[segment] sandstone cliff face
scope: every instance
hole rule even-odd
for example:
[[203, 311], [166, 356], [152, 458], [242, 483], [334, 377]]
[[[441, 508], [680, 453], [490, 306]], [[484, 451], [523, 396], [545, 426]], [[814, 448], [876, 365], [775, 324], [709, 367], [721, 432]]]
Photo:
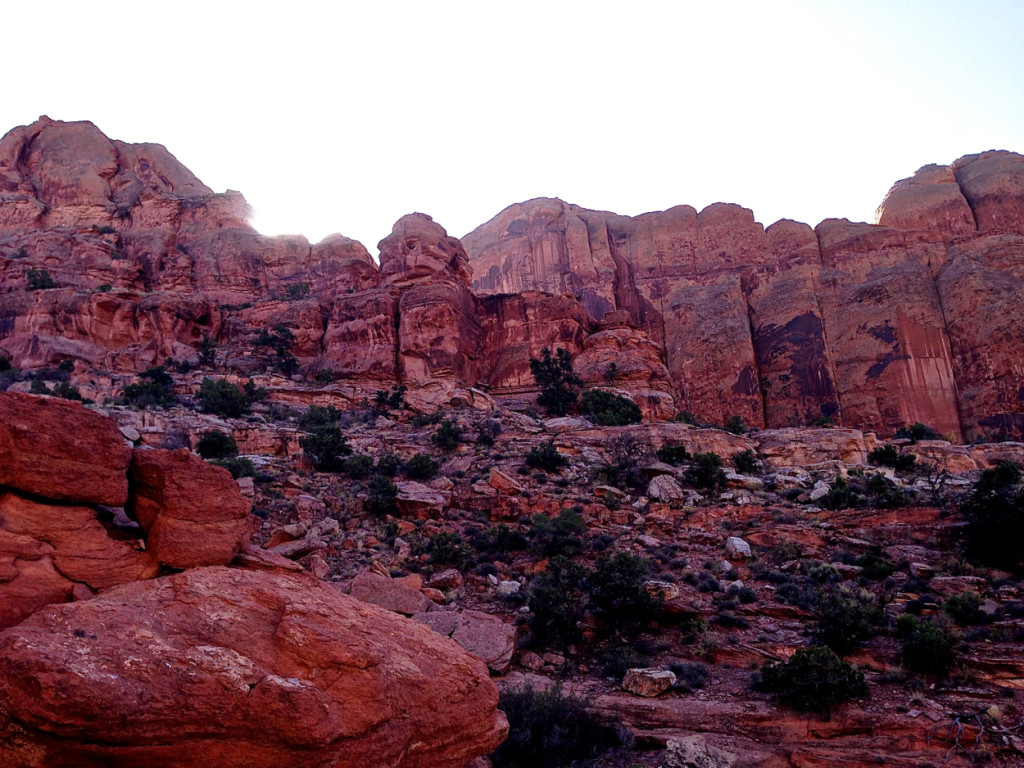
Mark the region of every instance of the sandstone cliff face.
[[[527, 362], [545, 347], [564, 347], [577, 357], [588, 386], [599, 386], [601, 365], [632, 371], [623, 388], [655, 419], [681, 408], [717, 424], [737, 414], [754, 427], [787, 427], [824, 420], [885, 433], [918, 420], [959, 440], [1024, 429], [1024, 393], [1016, 351], [1024, 334], [1024, 319], [1015, 310], [1024, 235], [1024, 157], [1000, 150], [967, 156], [948, 166], [927, 166], [894, 186], [879, 209], [875, 226], [828, 219], [816, 228], [783, 219], [765, 230], [748, 209], [720, 202], [699, 212], [687, 205], [634, 217], [589, 210], [548, 198], [513, 205], [459, 241], [422, 213], [403, 217], [380, 245], [380, 268], [361, 244], [336, 234], [313, 246], [300, 237], [264, 237], [247, 226], [245, 201], [236, 191], [215, 195], [159, 145], [131, 145], [108, 139], [91, 123], [64, 123], [43, 118], [0, 139], [0, 350], [17, 365], [31, 369], [72, 358], [91, 371], [138, 372], [167, 358], [194, 359], [199, 342], [208, 335], [224, 348], [223, 361], [237, 374], [252, 374], [264, 364], [251, 347], [258, 330], [282, 324], [293, 332], [301, 376], [324, 370], [367, 392], [401, 382], [421, 391], [423, 403], [443, 403], [459, 389], [480, 385], [505, 394], [534, 389]], [[598, 326], [607, 313], [627, 313], [634, 331], [609, 334]], [[45, 270], [55, 287], [27, 285]]]
[[1024, 230], [1024, 158], [1009, 152], [988, 152], [962, 158], [951, 166], [925, 166], [911, 179], [896, 183], [879, 209], [876, 226], [829, 219], [815, 228], [783, 220], [764, 230], [747, 209], [718, 203], [700, 212], [685, 206], [632, 218], [582, 209], [557, 200], [539, 199], [513, 206], [463, 238], [474, 267], [474, 289], [484, 295], [530, 290], [556, 291], [576, 297], [594, 322], [611, 310], [627, 310], [636, 325], [660, 343], [679, 406], [717, 423], [736, 413], [755, 426], [781, 427], [832, 419], [846, 425], [887, 432], [919, 420], [956, 439], [975, 438], [997, 429], [1019, 430], [1023, 403], [1017, 390], [1021, 372], [1011, 363], [1023, 332], [1018, 314], [1009, 310]]

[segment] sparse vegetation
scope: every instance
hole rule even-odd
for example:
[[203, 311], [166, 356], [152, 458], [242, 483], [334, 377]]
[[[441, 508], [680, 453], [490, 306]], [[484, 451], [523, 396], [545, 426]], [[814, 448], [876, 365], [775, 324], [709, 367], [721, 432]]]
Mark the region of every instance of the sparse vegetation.
[[694, 453], [690, 466], [686, 472], [686, 480], [697, 488], [703, 489], [714, 492], [724, 489], [727, 481], [722, 465], [722, 458], [716, 453], [712, 452]]
[[269, 328], [262, 328], [259, 333], [254, 343], [256, 347], [267, 349], [273, 353], [272, 362], [279, 371], [288, 377], [298, 370], [298, 362], [291, 351], [295, 341], [294, 333], [286, 326], [279, 324]]
[[631, 424], [640, 423], [642, 419], [642, 413], [639, 407], [633, 401], [619, 395], [601, 390], [588, 390], [582, 395], [581, 410], [591, 421], [601, 426], [621, 426]]
[[760, 679], [755, 682], [755, 687], [773, 694], [779, 702], [792, 707], [797, 710], [817, 713], [829, 718], [833, 709], [841, 703], [851, 699], [867, 697], [868, 691], [863, 675], [854, 667], [841, 659], [830, 649], [824, 646], [797, 649], [787, 662], [768, 662], [760, 669]]
[[174, 381], [162, 365], [148, 369], [140, 375], [138, 381], [128, 385], [122, 390], [121, 403], [139, 409], [167, 408], [176, 404], [173, 389]]
[[311, 459], [317, 471], [332, 473], [342, 472], [344, 468], [344, 458], [353, 452], [348, 445], [340, 427], [336, 422], [315, 427], [299, 440], [303, 450]]
[[448, 452], [454, 451], [458, 446], [462, 438], [462, 430], [456, 422], [445, 419], [434, 433], [432, 437], [432, 442], [443, 451]]
[[248, 415], [251, 411], [252, 405], [265, 397], [265, 390], [256, 387], [252, 381], [248, 380], [241, 388], [225, 379], [213, 379], [205, 376], [196, 395], [201, 412], [212, 413], [225, 418], [238, 418]]
[[552, 442], [546, 442], [531, 448], [523, 461], [527, 467], [538, 469], [548, 472], [556, 472], [569, 464], [569, 460], [557, 450]]
[[28, 268], [26, 275], [26, 280], [27, 290], [31, 291], [52, 289], [57, 287], [48, 270], [42, 269]]
[[237, 444], [233, 436], [219, 430], [209, 430], [202, 435], [197, 445], [197, 452], [205, 459], [225, 459], [239, 454]]
[[569, 352], [559, 348], [554, 356], [548, 347], [542, 349], [540, 359], [530, 358], [530, 369], [535, 380], [542, 391], [536, 403], [551, 416], [564, 416], [575, 407], [582, 382], [574, 373]]
[[990, 566], [1019, 571], [1024, 563], [1024, 547], [1020, 546], [1024, 538], [1024, 492], [1021, 469], [1015, 462], [1003, 461], [993, 468], [984, 470], [961, 509], [966, 520], [967, 555], [977, 562]]
[[868, 454], [868, 462], [877, 466], [887, 466], [903, 472], [908, 472], [914, 470], [916, 463], [916, 456], [911, 453], [901, 453], [896, 446], [890, 445], [884, 445], [874, 449]]

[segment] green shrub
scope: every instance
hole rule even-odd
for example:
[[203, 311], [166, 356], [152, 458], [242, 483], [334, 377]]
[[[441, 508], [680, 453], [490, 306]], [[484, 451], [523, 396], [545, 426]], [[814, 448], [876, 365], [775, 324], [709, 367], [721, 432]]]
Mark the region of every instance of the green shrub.
[[583, 567], [561, 556], [554, 556], [550, 560], [544, 572], [536, 577], [530, 590], [529, 607], [532, 615], [529, 621], [532, 644], [541, 647], [555, 647], [563, 649], [581, 639], [579, 623], [583, 615], [584, 594], [581, 588], [587, 573]]
[[0, 355], [0, 372], [7, 372], [11, 370], [12, 366], [10, 361], [8, 357], [4, 355]]
[[916, 456], [911, 453], [900, 453], [897, 447], [892, 445], [885, 445], [873, 449], [868, 455], [868, 459], [869, 463], [877, 466], [887, 466], [895, 469], [898, 471], [912, 471], [916, 465]]
[[1024, 488], [1021, 483], [1021, 469], [1016, 463], [1005, 461], [992, 468], [984, 470], [961, 509], [966, 520], [967, 555], [977, 562], [989, 566], [1011, 570], [1021, 569], [1024, 548], [1020, 545], [1024, 538]]
[[316, 405], [312, 405], [299, 417], [298, 424], [299, 428], [306, 431], [311, 431], [318, 427], [339, 424], [343, 412], [330, 405], [325, 407]]
[[583, 393], [581, 404], [581, 410], [591, 421], [601, 426], [619, 426], [638, 423], [642, 422], [642, 411], [632, 400], [607, 391], [592, 389]]
[[648, 481], [644, 468], [652, 460], [652, 452], [649, 444], [635, 435], [621, 434], [610, 439], [605, 445], [610, 461], [609, 465], [604, 469], [608, 482], [624, 489], [645, 489]]
[[769, 662], [762, 666], [757, 688], [774, 694], [778, 701], [799, 711], [807, 711], [829, 716], [833, 708], [844, 701], [868, 696], [868, 690], [862, 673], [824, 646], [815, 646], [807, 649], [798, 649], [787, 662]]
[[462, 431], [458, 424], [450, 420], [444, 420], [432, 436], [432, 442], [445, 452], [450, 452], [455, 450], [459, 444], [462, 438]]
[[724, 429], [732, 434], [741, 435], [745, 435], [748, 431], [748, 427], [740, 415], [732, 415], [724, 425]]
[[376, 474], [371, 477], [367, 487], [366, 509], [371, 514], [378, 517], [383, 517], [397, 512], [396, 500], [398, 488], [387, 476]]
[[567, 556], [580, 553], [583, 548], [582, 534], [586, 533], [587, 526], [581, 515], [570, 510], [563, 509], [557, 517], [552, 518], [539, 513], [533, 516], [533, 524], [530, 535], [531, 541], [531, 550], [544, 557], [552, 557], [556, 555]]
[[96, 291], [102, 293], [106, 293], [112, 291], [112, 285], [108, 283], [104, 283], [97, 286]]
[[920, 440], [929, 440], [942, 439], [942, 435], [932, 428], [920, 422], [915, 422], [914, 425], [902, 427], [894, 434], [898, 438], [909, 438], [914, 444]]
[[262, 328], [254, 342], [256, 347], [269, 349], [273, 354], [272, 361], [279, 371], [288, 376], [294, 373], [298, 368], [298, 362], [291, 351], [296, 339], [291, 330], [286, 326], [278, 324], [270, 328]]
[[686, 480], [696, 487], [715, 492], [725, 488], [727, 480], [722, 465], [722, 459], [717, 453], [711, 452], [693, 454], [692, 461], [685, 474]]
[[511, 529], [505, 524], [500, 525], [484, 530], [478, 534], [475, 545], [478, 550], [486, 553], [507, 554], [514, 551], [520, 551], [526, 548], [529, 542], [525, 535], [518, 531]]
[[405, 475], [411, 479], [416, 480], [428, 480], [434, 477], [437, 473], [439, 464], [427, 454], [423, 453], [417, 453], [403, 464], [402, 470]]
[[343, 460], [341, 464], [341, 472], [350, 478], [358, 480], [366, 477], [373, 471], [374, 463], [373, 457], [365, 454], [357, 454], [348, 457]]
[[859, 506], [863, 500], [849, 485], [845, 477], [839, 474], [835, 479], [827, 495], [820, 500], [821, 506], [832, 510], [847, 508], [853, 506]]
[[374, 473], [389, 477], [393, 477], [398, 472], [402, 465], [401, 461], [397, 456], [392, 453], [385, 453], [378, 458]]
[[473, 550], [464, 542], [459, 534], [454, 532], [442, 532], [430, 536], [430, 555], [433, 562], [440, 565], [450, 565], [460, 569], [464, 568], [473, 555]]
[[957, 625], [966, 626], [978, 624], [984, 619], [984, 613], [980, 610], [981, 598], [977, 593], [968, 590], [948, 598], [943, 605], [943, 612], [953, 620]]
[[34, 268], [29, 268], [26, 273], [27, 285], [27, 290], [31, 291], [51, 289], [57, 287], [49, 272], [44, 269], [38, 270]]
[[140, 374], [138, 382], [128, 385], [122, 390], [121, 403], [136, 408], [146, 409], [155, 408], [166, 408], [172, 406], [176, 403], [173, 391], [173, 379], [161, 365], [149, 369]]
[[563, 693], [559, 685], [545, 691], [541, 691], [528, 687], [511, 687], [501, 694], [499, 707], [506, 714], [509, 724], [508, 738], [490, 757], [495, 768], [584, 768], [597, 765], [600, 759], [630, 748], [632, 743], [627, 731], [607, 722], [591, 711], [587, 700]]
[[760, 463], [755, 452], [751, 449], [747, 449], [733, 456], [733, 463], [736, 470], [742, 474], [749, 475], [757, 474], [760, 470]]
[[870, 496], [870, 505], [880, 508], [895, 508], [905, 506], [907, 501], [904, 491], [891, 480], [882, 474], [876, 473], [868, 477], [864, 485], [865, 490]]
[[530, 370], [536, 382], [542, 391], [536, 402], [552, 416], [564, 416], [575, 406], [582, 381], [574, 374], [570, 354], [566, 349], [558, 349], [554, 357], [546, 346], [541, 352], [541, 359], [530, 358]]
[[235, 479], [242, 477], [254, 477], [256, 473], [255, 468], [251, 461], [247, 458], [233, 457], [228, 457], [221, 459], [210, 459], [209, 463], [222, 467], [228, 470]]
[[684, 423], [693, 426], [702, 426], [701, 420], [693, 413], [687, 410], [682, 410], [675, 415], [672, 420], [678, 423]]
[[872, 581], [880, 581], [889, 577], [897, 570], [897, 566], [878, 548], [874, 548], [855, 559], [854, 564], [862, 568], [861, 576]]
[[669, 670], [675, 674], [677, 679], [673, 689], [685, 694], [702, 689], [705, 685], [709, 676], [709, 671], [706, 665], [698, 662], [673, 662], [668, 665]]
[[210, 430], [201, 436], [197, 446], [198, 454], [205, 459], [222, 459], [238, 455], [238, 446], [232, 435], [218, 430]]
[[957, 660], [956, 646], [958, 637], [939, 622], [914, 620], [909, 626], [909, 630], [902, 642], [902, 657], [904, 665], [912, 671], [945, 676]]
[[824, 590], [821, 594], [815, 610], [818, 621], [813, 633], [817, 640], [830, 648], [840, 656], [845, 656], [859, 649], [863, 642], [875, 634], [877, 625], [882, 620], [882, 612], [870, 592], [843, 587]]
[[590, 594], [590, 606], [609, 617], [618, 629], [649, 622], [660, 613], [661, 601], [654, 598], [644, 590], [643, 585], [650, 571], [650, 564], [646, 559], [624, 552], [618, 552], [611, 556], [603, 556], [598, 559], [592, 573], [586, 581]]
[[317, 471], [333, 473], [343, 472], [344, 468], [344, 457], [352, 453], [350, 449], [340, 427], [335, 423], [317, 427], [300, 438], [300, 445], [305, 453], [311, 458]]
[[670, 465], [677, 466], [691, 459], [691, 457], [687, 449], [683, 446], [677, 446], [665, 445], [658, 449], [657, 454], [658, 459], [663, 462]]
[[29, 394], [38, 395], [47, 395], [51, 394], [51, 391], [44, 381], [39, 379], [36, 379], [31, 381], [29, 389]]
[[408, 388], [404, 385], [392, 386], [390, 392], [383, 390], [377, 390], [375, 397], [375, 405], [377, 409], [382, 412], [388, 412], [392, 410], [398, 410], [404, 407], [405, 403], [405, 396]]
[[198, 359], [200, 366], [208, 368], [213, 367], [215, 363], [217, 347], [216, 343], [208, 334], [204, 334], [202, 339], [198, 348]]
[[546, 442], [531, 448], [524, 460], [526, 466], [548, 472], [556, 472], [569, 464], [569, 459], [565, 456], [558, 452], [553, 442]]
[[213, 379], [205, 376], [196, 395], [201, 412], [216, 414], [223, 418], [240, 418], [250, 413], [252, 404], [265, 396], [265, 392], [262, 388], [257, 389], [250, 379], [242, 388], [224, 379]]
[[298, 282], [288, 285], [285, 289], [285, 299], [291, 301], [302, 299], [308, 297], [310, 292], [310, 284], [307, 282]]
[[598, 658], [603, 676], [613, 678], [617, 680], [622, 680], [630, 669], [649, 667], [652, 660], [650, 656], [640, 653], [634, 648], [627, 645], [617, 645], [603, 651]]

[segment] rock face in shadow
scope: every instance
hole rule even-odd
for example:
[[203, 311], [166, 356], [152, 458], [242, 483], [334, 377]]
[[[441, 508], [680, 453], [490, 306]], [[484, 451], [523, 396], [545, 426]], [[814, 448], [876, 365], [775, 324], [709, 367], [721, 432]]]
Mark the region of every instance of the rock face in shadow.
[[276, 768], [281, 766], [368, 765], [402, 768], [460, 768], [477, 756], [491, 752], [503, 739], [508, 728], [485, 664], [429, 628], [354, 599], [312, 577], [212, 567], [123, 586], [86, 602], [51, 607], [0, 634], [0, 753], [2, 766], [73, 768], [129, 763], [162, 768], [191, 768], [200, 765]]

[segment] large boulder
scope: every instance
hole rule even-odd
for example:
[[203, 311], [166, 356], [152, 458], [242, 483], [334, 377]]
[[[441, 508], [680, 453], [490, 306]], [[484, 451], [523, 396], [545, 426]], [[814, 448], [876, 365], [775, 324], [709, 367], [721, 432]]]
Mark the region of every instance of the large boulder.
[[0, 395], [0, 484], [27, 493], [53, 500], [121, 507], [129, 494], [126, 473], [131, 454], [114, 421], [69, 401], [5, 392]]
[[147, 534], [147, 549], [164, 565], [180, 568], [227, 564], [247, 541], [251, 501], [243, 495], [228, 471], [208, 463], [186, 449], [174, 450], [135, 449], [130, 467], [131, 495], [127, 509], [138, 521]]
[[113, 765], [144, 765], [148, 768], [263, 768], [331, 766], [372, 766], [400, 768], [460, 768], [477, 756], [493, 751], [508, 730], [484, 664], [428, 628], [353, 599], [311, 577], [214, 567], [118, 587], [94, 599], [46, 609], [0, 634], [0, 765], [24, 768], [95, 768]]

